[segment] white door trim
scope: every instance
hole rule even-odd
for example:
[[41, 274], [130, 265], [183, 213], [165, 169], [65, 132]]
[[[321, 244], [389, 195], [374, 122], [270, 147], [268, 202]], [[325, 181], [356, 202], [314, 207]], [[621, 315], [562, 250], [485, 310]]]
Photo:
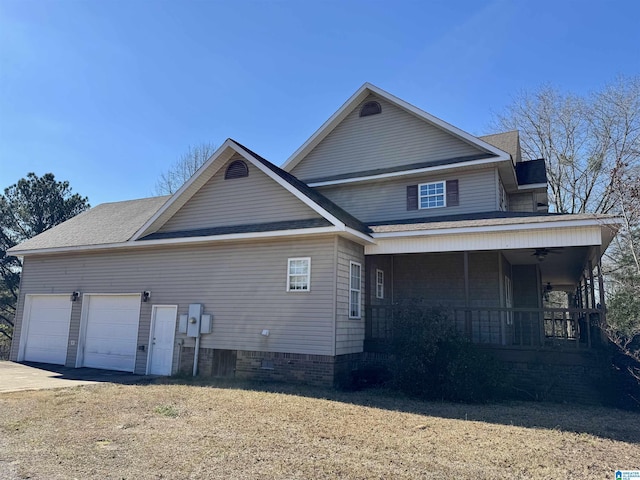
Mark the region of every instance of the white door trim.
[[[90, 305], [90, 300], [92, 296], [134, 296], [141, 300], [141, 293], [82, 293], [82, 305], [80, 326], [77, 347], [76, 361], [75, 368], [79, 368], [83, 366], [84, 358], [84, 350], [86, 339], [87, 324]], [[136, 366], [138, 352], [136, 347], [134, 355], [134, 371]], [[138, 319], [136, 327], [136, 331], [139, 331], [140, 310], [138, 314]]]
[[[69, 297], [70, 294], [49, 294], [43, 293], [41, 294], [25, 294], [23, 313], [20, 333], [20, 337], [17, 362], [20, 362], [24, 360], [28, 336], [31, 317], [31, 311], [34, 297], [50, 296], [61, 297]], [[69, 334], [71, 316], [72, 312], [72, 305], [70, 305], [69, 317], [69, 328], [67, 332], [67, 338]], [[67, 354], [68, 352], [68, 338], [67, 339]]]
[[[155, 332], [156, 322], [156, 313], [158, 308], [173, 308], [175, 312], [175, 317], [177, 320], [178, 305], [164, 305], [161, 304], [157, 305], [153, 305], [152, 307], [150, 328], [148, 348], [147, 358], [146, 373], [148, 376], [150, 373], [151, 363], [153, 352], [153, 337]], [[175, 329], [174, 328], [171, 342], [173, 346], [175, 342]], [[171, 363], [171, 374], [173, 369], [173, 356], [172, 354]]]

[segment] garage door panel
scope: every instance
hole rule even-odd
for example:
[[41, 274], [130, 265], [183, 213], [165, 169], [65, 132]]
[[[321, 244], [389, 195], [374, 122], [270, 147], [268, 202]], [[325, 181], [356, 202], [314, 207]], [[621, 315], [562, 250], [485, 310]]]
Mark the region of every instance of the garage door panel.
[[25, 343], [24, 360], [29, 361], [65, 365], [71, 313], [71, 303], [68, 296], [48, 295], [34, 295], [29, 297], [30, 306], [29, 312], [27, 337]]
[[107, 296], [91, 295], [87, 317], [83, 365], [88, 367], [115, 370], [134, 371], [140, 304], [140, 296]]

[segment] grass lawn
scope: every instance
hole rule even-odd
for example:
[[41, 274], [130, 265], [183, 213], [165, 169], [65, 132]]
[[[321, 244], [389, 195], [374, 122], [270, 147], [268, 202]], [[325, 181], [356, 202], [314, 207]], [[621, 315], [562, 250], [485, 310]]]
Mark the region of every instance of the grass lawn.
[[0, 394], [0, 479], [182, 479], [186, 478], [263, 479], [315, 479], [319, 478], [374, 479], [613, 479], [615, 469], [640, 469], [640, 414], [609, 409], [538, 403], [511, 403], [481, 406], [408, 400], [384, 391], [373, 390], [351, 393], [280, 385], [270, 386], [229, 383], [191, 384], [168, 380], [164, 384], [132, 385], [105, 384], [46, 391]]

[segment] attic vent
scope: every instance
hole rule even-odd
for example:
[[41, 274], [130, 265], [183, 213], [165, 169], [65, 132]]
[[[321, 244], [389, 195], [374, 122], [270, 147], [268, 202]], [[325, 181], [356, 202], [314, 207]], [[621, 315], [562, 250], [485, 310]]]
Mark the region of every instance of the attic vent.
[[227, 168], [225, 175], [225, 179], [232, 179], [246, 177], [248, 176], [248, 168], [245, 162], [241, 160], [236, 160], [231, 163]]
[[358, 116], [363, 117], [373, 115], [381, 113], [381, 107], [379, 103], [375, 101], [369, 101], [363, 105], [360, 111], [360, 115]]

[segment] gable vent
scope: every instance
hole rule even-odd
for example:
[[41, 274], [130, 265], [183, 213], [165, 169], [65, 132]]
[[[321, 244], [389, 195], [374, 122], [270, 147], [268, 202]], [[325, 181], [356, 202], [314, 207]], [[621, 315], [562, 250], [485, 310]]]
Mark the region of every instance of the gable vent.
[[248, 168], [245, 162], [241, 160], [236, 160], [231, 163], [227, 168], [225, 174], [225, 179], [233, 179], [237, 178], [248, 177]]
[[381, 108], [380, 104], [376, 101], [369, 101], [362, 106], [359, 116], [362, 117], [373, 115], [381, 113]]

